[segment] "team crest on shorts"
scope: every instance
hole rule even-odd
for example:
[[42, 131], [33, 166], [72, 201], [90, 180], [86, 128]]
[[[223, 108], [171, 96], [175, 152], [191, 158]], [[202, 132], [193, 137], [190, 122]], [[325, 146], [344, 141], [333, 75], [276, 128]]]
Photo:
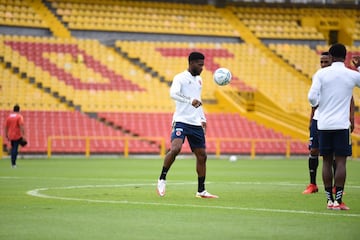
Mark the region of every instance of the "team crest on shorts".
[[311, 146], [312, 145], [313, 137], [310, 137], [309, 140], [309, 146]]
[[181, 136], [181, 135], [183, 131], [183, 129], [181, 128], [176, 128], [175, 131], [175, 135], [177, 136]]

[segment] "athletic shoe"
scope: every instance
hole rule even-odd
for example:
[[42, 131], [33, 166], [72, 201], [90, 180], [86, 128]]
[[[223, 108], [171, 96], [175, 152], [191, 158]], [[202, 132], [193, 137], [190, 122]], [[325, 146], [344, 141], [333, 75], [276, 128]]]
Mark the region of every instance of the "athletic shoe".
[[328, 210], [332, 210], [333, 208], [333, 203], [334, 205], [333, 201], [329, 200], [328, 200], [327, 204], [327, 208]]
[[318, 192], [318, 188], [316, 184], [309, 184], [306, 188], [302, 193], [303, 194], [310, 194]]
[[161, 197], [165, 196], [166, 184], [166, 180], [160, 179], [158, 181], [157, 188], [157, 192], [160, 197]]
[[350, 208], [346, 206], [347, 205], [343, 202], [339, 204], [337, 201], [334, 201], [333, 208], [331, 209], [336, 210], [350, 210]]
[[17, 168], [17, 165], [12, 165], [12, 168]]
[[201, 192], [197, 192], [196, 195], [197, 198], [220, 198], [216, 195], [210, 194], [210, 193], [205, 190]]

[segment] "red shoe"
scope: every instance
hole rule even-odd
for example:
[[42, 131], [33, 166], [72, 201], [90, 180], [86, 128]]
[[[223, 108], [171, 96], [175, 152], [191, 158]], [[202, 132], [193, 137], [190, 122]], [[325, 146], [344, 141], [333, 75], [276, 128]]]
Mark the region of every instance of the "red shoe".
[[347, 205], [343, 202], [339, 204], [337, 201], [334, 201], [334, 203], [332, 209], [335, 210], [350, 210], [350, 208], [346, 206]]
[[301, 193], [304, 194], [310, 194], [318, 192], [318, 188], [316, 184], [309, 184], [306, 189]]

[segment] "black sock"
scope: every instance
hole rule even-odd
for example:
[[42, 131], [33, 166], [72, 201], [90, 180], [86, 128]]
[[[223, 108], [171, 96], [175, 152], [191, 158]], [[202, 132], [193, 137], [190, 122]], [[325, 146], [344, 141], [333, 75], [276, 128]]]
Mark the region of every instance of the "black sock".
[[309, 158], [309, 167], [310, 179], [310, 183], [315, 184], [316, 184], [316, 178], [318, 165], [319, 163], [318, 156], [314, 156], [310, 155]]
[[198, 192], [203, 192], [205, 189], [205, 176], [201, 177], [198, 177]]
[[161, 174], [159, 178], [159, 179], [164, 180], [166, 180], [166, 176], [169, 169], [165, 167], [163, 167], [162, 170]]
[[329, 187], [325, 187], [325, 191], [328, 202], [330, 199], [333, 203], [334, 199], [332, 193], [332, 187], [331, 186]]
[[342, 200], [343, 190], [345, 188], [336, 186], [336, 194], [335, 199], [339, 204], [342, 203]]

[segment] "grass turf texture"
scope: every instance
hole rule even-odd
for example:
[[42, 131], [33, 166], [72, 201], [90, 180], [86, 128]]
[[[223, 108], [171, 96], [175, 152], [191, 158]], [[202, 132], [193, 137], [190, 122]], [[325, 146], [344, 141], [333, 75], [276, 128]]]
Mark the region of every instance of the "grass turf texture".
[[325, 194], [322, 185], [320, 164], [318, 174], [319, 193], [308, 195], [301, 194], [309, 180], [306, 159], [240, 159], [234, 164], [224, 159], [208, 159], [207, 191], [219, 195], [220, 199], [198, 199], [194, 197], [197, 187], [194, 159], [177, 159], [168, 175], [167, 194], [161, 198], [157, 196], [155, 188], [162, 164], [162, 159], [136, 159], [92, 158], [88, 159], [82, 158], [24, 159], [18, 160], [18, 168], [12, 170], [9, 159], [0, 159], [0, 239], [108, 239], [219, 239], [359, 239], [360, 213], [360, 161], [350, 159], [347, 164], [347, 177], [346, 194], [343, 199], [351, 209], [350, 211], [334, 211], [326, 210]]

